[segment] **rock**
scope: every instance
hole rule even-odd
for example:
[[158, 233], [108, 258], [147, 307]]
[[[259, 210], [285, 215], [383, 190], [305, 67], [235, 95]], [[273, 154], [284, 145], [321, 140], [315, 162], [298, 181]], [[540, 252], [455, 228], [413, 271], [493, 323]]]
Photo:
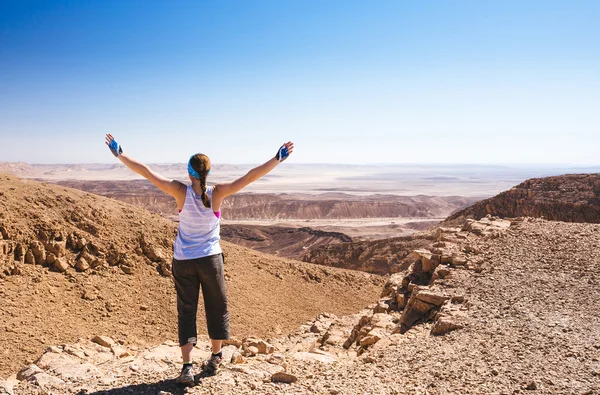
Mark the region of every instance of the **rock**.
[[20, 381], [24, 381], [28, 380], [36, 374], [38, 373], [42, 373], [44, 371], [36, 365], [32, 364], [24, 368], [17, 373], [17, 379]]
[[51, 253], [53, 254], [57, 257], [61, 257], [65, 255], [66, 246], [66, 242], [59, 242], [51, 241], [53, 242], [46, 243], [45, 246], [46, 251]]
[[296, 376], [288, 373], [282, 372], [272, 374], [271, 381], [290, 384], [295, 382], [299, 379]]
[[0, 395], [5, 395], [3, 394], [10, 395], [14, 395], [14, 389], [15, 385], [18, 385], [18, 381], [15, 382], [11, 380], [4, 380], [0, 377]]
[[242, 341], [234, 337], [232, 337], [229, 339], [223, 340], [223, 344], [224, 346], [231, 345], [236, 346], [234, 347], [238, 348], [242, 347], [243, 344]]
[[84, 290], [82, 294], [82, 299], [92, 301], [93, 301], [99, 298], [98, 297], [97, 293], [92, 290], [86, 289], [88, 290]]
[[379, 300], [379, 301], [373, 310], [373, 311], [375, 314], [380, 313], [386, 313], [389, 309], [388, 301], [389, 300], [383, 299], [381, 300]]
[[61, 379], [43, 372], [33, 375], [28, 381], [36, 384], [43, 390], [47, 391], [52, 390], [52, 388], [66, 383]]
[[450, 299], [450, 297], [436, 293], [432, 291], [426, 290], [420, 290], [415, 293], [415, 297], [420, 300], [426, 303], [436, 306], [441, 306], [446, 300]]
[[537, 390], [538, 387], [535, 381], [533, 381], [531, 382], [527, 385], [525, 389], [528, 390]]
[[446, 267], [442, 266], [438, 266], [434, 272], [434, 276], [438, 277], [436, 278], [444, 279], [450, 272], [450, 270]]
[[234, 346], [230, 345], [226, 346], [224, 346], [221, 351], [222, 351], [222, 357], [224, 362], [231, 362], [233, 356], [237, 351], [238, 353], [238, 348]]
[[35, 262], [35, 258], [32, 251], [31, 250], [27, 250], [27, 251], [24, 258], [24, 263], [29, 264], [34, 264]]
[[277, 365], [281, 365], [285, 363], [285, 357], [281, 354], [272, 354], [267, 361], [269, 363]]
[[[51, 372], [63, 380], [73, 381], [88, 380], [100, 376], [100, 372], [93, 364], [83, 362], [80, 358], [64, 353], [57, 354], [55, 353], [44, 353], [36, 363], [38, 366], [47, 372]], [[39, 376], [39, 373], [34, 376]]]
[[65, 259], [66, 258], [56, 258], [53, 263], [52, 267], [57, 271], [60, 272], [64, 272], [67, 270], [69, 266]]
[[83, 258], [79, 258], [76, 263], [75, 267], [77, 271], [82, 272], [88, 270], [90, 266], [89, 265], [87, 261]]
[[232, 354], [231, 361], [232, 364], [240, 364], [244, 362], [244, 359], [242, 355], [239, 351], [237, 351]]
[[119, 344], [116, 343], [110, 346], [111, 350], [113, 353], [117, 358], [124, 358], [131, 355], [125, 347]]
[[373, 330], [369, 332], [367, 336], [363, 337], [360, 341], [360, 346], [363, 347], [367, 347], [376, 343], [384, 337], [384, 335], [378, 331], [377, 330]]
[[56, 256], [52, 253], [48, 253], [46, 256], [46, 264], [51, 265], [53, 265], [56, 260]]
[[124, 265], [123, 265], [120, 267], [122, 271], [126, 274], [130, 275], [134, 273], [134, 269], [132, 267]]
[[436, 336], [443, 335], [449, 332], [454, 330], [463, 328], [463, 325], [453, 321], [451, 318], [445, 317], [440, 317], [434, 324], [431, 330], [431, 334]]
[[171, 264], [165, 261], [161, 262], [160, 262], [157, 268], [158, 271], [161, 276], [167, 277], [171, 277], [172, 275], [172, 268]]
[[406, 305], [408, 300], [405, 294], [396, 294], [396, 303], [398, 307], [399, 310], [404, 309]]
[[104, 347], [110, 348], [115, 344], [114, 340], [109, 337], [105, 336], [95, 336], [91, 341]]
[[244, 342], [245, 347], [255, 347], [258, 351], [258, 353], [263, 354], [272, 354], [276, 349], [274, 346], [268, 343], [263, 340], [254, 338], [247, 338]]
[[[400, 319], [400, 332], [403, 333], [407, 331], [410, 327], [418, 321], [426, 318], [431, 310], [436, 307], [436, 305], [428, 303], [420, 299], [415, 295], [418, 293], [413, 293], [408, 302], [404, 310]], [[423, 298], [428, 299], [429, 295], [424, 295]], [[433, 297], [431, 297], [432, 300], [438, 300]]]
[[467, 258], [461, 255], [455, 255], [451, 257], [453, 258], [452, 259], [451, 263], [456, 266], [462, 266], [466, 265], [468, 261]]
[[38, 241], [33, 241], [30, 245], [30, 250], [34, 256], [35, 260], [35, 263], [39, 265], [44, 265], [46, 261], [46, 252], [44, 247], [42, 243]]
[[253, 346], [250, 346], [245, 348], [245, 354], [247, 357], [251, 357], [256, 356], [259, 352], [258, 348]]

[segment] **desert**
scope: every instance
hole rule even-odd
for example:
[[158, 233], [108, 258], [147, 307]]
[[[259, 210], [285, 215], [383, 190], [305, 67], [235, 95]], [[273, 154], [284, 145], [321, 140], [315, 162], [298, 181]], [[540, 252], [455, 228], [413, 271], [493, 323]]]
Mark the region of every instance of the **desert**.
[[600, 1], [369, 1], [181, 1], [18, 1], [0, 0], [0, 395], [600, 395], [600, 72]]
[[[223, 349], [227, 360], [217, 376], [198, 376], [198, 385], [184, 390], [174, 383], [179, 358], [175, 329], [175, 294], [170, 276], [173, 236], [177, 228], [172, 203], [142, 180], [43, 180], [34, 172], [29, 179], [3, 174], [0, 192], [2, 244], [1, 305], [3, 353], [0, 388], [11, 394], [247, 393], [400, 394], [427, 393], [597, 393], [600, 368], [598, 281], [600, 233], [593, 214], [597, 208], [597, 174], [566, 175], [531, 179], [488, 199], [456, 196], [442, 197], [352, 194], [339, 181], [336, 187], [342, 191], [316, 193], [251, 193], [238, 196], [230, 221], [225, 217], [223, 231], [225, 253], [227, 288], [231, 294], [233, 337]], [[208, 355], [208, 338], [204, 334], [196, 349], [201, 356]]]

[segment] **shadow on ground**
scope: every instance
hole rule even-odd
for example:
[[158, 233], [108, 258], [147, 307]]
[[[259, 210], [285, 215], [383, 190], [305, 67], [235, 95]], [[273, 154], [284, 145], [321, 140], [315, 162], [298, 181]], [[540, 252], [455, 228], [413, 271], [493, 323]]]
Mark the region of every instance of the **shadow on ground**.
[[173, 395], [185, 395], [185, 388], [177, 384], [173, 378], [168, 380], [165, 380], [154, 383], [138, 384], [127, 385], [122, 387], [99, 391], [93, 392], [81, 391], [76, 395], [127, 395], [138, 394], [157, 395], [162, 391], [167, 392]]
[[[92, 392], [88, 392], [84, 390], [80, 391], [75, 395], [130, 395], [134, 394], [147, 395], [156, 395], [163, 391], [175, 395], [182, 395], [186, 394], [185, 387], [178, 385], [174, 379], [167, 379], [155, 383], [133, 384], [111, 389]], [[196, 386], [202, 386], [202, 379], [208, 377], [213, 376], [202, 371], [202, 373], [195, 375]]]

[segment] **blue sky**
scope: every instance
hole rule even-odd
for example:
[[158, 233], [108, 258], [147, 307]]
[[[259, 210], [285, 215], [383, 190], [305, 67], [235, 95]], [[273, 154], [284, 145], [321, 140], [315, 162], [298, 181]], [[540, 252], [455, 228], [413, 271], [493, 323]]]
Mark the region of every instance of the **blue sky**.
[[0, 1], [0, 160], [35, 163], [110, 162], [115, 160], [103, 144], [103, 133], [112, 132], [130, 155], [148, 162], [184, 162], [193, 152], [203, 152], [219, 163], [259, 163], [271, 156], [282, 142], [293, 139], [297, 147], [293, 160], [298, 163], [513, 163], [599, 165], [600, 136], [600, 1], [308, 1], [26, 1]]

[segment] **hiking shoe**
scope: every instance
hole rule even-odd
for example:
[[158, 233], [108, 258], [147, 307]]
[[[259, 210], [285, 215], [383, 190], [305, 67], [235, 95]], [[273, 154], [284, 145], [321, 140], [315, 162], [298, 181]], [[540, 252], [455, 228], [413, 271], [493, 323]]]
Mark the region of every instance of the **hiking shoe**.
[[222, 361], [223, 360], [222, 355], [218, 355], [212, 354], [210, 358], [206, 361], [203, 363], [202, 367], [205, 373], [211, 375], [215, 375]]
[[195, 384], [193, 368], [190, 364], [190, 366], [184, 366], [179, 376], [176, 380], [176, 383], [181, 385], [188, 386], [194, 386]]

